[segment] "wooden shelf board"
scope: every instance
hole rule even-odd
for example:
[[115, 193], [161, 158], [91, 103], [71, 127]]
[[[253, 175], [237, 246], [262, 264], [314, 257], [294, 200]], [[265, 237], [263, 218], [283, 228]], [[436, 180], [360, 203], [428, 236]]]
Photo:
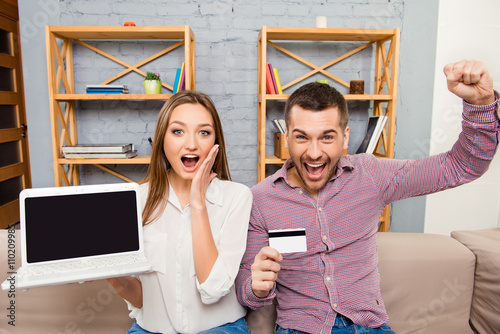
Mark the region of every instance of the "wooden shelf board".
[[94, 39], [102, 39], [125, 40], [142, 39], [146, 40], [157, 39], [177, 39], [182, 40], [185, 36], [186, 26], [131, 26], [51, 26], [50, 30], [55, 36], [60, 38], [81, 39], [85, 40]]
[[267, 36], [267, 40], [291, 40], [314, 41], [377, 41], [390, 38], [394, 36], [394, 30], [390, 29], [360, 29], [338, 28], [298, 28], [276, 27], [266, 27]]
[[[386, 94], [345, 94], [344, 97], [347, 100], [353, 100], [364, 101], [368, 100], [379, 101], [390, 101], [394, 98], [390, 95]], [[265, 97], [266, 100], [286, 100], [291, 95], [289, 94], [281, 94], [283, 95], [275, 94], [266, 94]], [[260, 101], [260, 96], [259, 99]]]
[[282, 164], [286, 161], [285, 159], [281, 159], [274, 155], [266, 155], [265, 162], [265, 164]]
[[127, 159], [106, 158], [96, 159], [90, 159], [76, 158], [72, 159], [62, 158], [57, 159], [58, 164], [150, 164], [150, 156], [141, 155], [133, 158]]
[[55, 100], [60, 101], [65, 101], [88, 100], [166, 100], [170, 98], [173, 94], [55, 94]]

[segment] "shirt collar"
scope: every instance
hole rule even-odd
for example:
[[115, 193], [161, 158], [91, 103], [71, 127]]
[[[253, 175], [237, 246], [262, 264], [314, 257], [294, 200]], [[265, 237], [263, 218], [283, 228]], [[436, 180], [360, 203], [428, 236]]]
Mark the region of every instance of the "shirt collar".
[[[354, 166], [351, 160], [351, 156], [347, 155], [342, 155], [338, 163], [336, 174], [328, 181], [333, 181], [342, 174], [344, 170], [350, 171], [354, 169]], [[272, 175], [272, 183], [274, 187], [278, 180], [282, 178], [287, 184], [291, 186], [288, 180], [287, 171], [290, 168], [294, 166], [294, 164], [291, 158], [288, 158], [281, 169], [279, 169], [276, 173]]]
[[[223, 206], [223, 200], [222, 181], [215, 177], [210, 183], [207, 188], [206, 195], [206, 200], [215, 205]], [[181, 206], [178, 198], [174, 190], [170, 184], [169, 186], [169, 197], [168, 201], [180, 210]]]

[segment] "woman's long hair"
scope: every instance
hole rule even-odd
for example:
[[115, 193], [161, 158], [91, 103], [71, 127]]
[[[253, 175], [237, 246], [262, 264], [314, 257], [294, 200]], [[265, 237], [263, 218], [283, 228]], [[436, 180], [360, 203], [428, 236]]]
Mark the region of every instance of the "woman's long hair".
[[161, 213], [165, 208], [169, 194], [169, 188], [168, 171], [171, 167], [164, 152], [164, 139], [172, 112], [177, 107], [184, 104], [199, 104], [205, 108], [211, 115], [214, 123], [215, 139], [215, 144], [219, 144], [219, 150], [212, 169], [213, 172], [217, 173], [217, 177], [222, 180], [231, 180], [229, 170], [222, 127], [217, 111], [212, 101], [209, 96], [203, 93], [189, 90], [184, 90], [174, 95], [167, 101], [159, 112], [154, 138], [150, 164], [144, 181], [149, 182], [149, 189], [147, 198], [143, 212], [143, 226], [151, 223], [158, 219]]

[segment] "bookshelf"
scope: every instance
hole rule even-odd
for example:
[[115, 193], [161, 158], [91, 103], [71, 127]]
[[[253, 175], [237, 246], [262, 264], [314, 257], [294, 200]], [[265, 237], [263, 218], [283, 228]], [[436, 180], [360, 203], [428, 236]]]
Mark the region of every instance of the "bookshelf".
[[[257, 181], [262, 181], [266, 176], [266, 165], [281, 165], [286, 161], [272, 154], [266, 154], [266, 118], [268, 101], [285, 101], [290, 94], [266, 94], [266, 64], [268, 60], [268, 48], [273, 47], [284, 54], [309, 67], [310, 71], [299, 77], [294, 79], [287, 83], [283, 82], [284, 75], [280, 75], [283, 91], [299, 83], [306, 83], [314, 75], [320, 73], [329, 80], [349, 88], [349, 80], [344, 80], [329, 73], [327, 69], [347, 58], [369, 47], [373, 48], [375, 54], [373, 91], [363, 94], [344, 94], [345, 99], [349, 101], [373, 101], [373, 115], [386, 115], [388, 119], [379, 141], [376, 146], [374, 155], [380, 158], [393, 158], [394, 144], [397, 89], [399, 58], [400, 29], [372, 29], [320, 28], [295, 28], [262, 26], [258, 39], [258, 106]], [[291, 42], [327, 42], [333, 44], [343, 42], [354, 42], [360, 46], [320, 66], [313, 64], [286, 48], [280, 45], [280, 41]], [[386, 207], [381, 217], [379, 231], [388, 231], [389, 223], [390, 207]], [[277, 69], [279, 65], [273, 64]]]
[[[146, 72], [139, 68], [159, 58], [180, 47], [184, 47], [184, 56], [182, 60], [185, 64], [185, 88], [195, 90], [195, 38], [194, 34], [189, 26], [166, 26], [150, 27], [128, 26], [50, 26], [46, 25], [46, 47], [51, 126], [53, 161], [56, 186], [80, 185], [80, 177], [79, 166], [83, 164], [91, 164], [128, 182], [134, 182], [128, 178], [118, 173], [105, 165], [110, 164], [118, 165], [123, 164], [149, 164], [150, 156], [139, 156], [129, 159], [65, 159], [62, 154], [62, 146], [67, 145], [74, 145], [78, 144], [77, 132], [76, 107], [77, 102], [86, 100], [113, 101], [119, 100], [130, 101], [167, 100], [173, 94], [80, 94], [75, 91], [74, 72], [74, 59], [73, 46], [77, 44], [86, 47], [107, 59], [122, 65], [124, 69], [101, 83], [92, 82], [88, 84], [108, 84], [132, 72], [146, 76]], [[116, 42], [128, 40], [160, 41], [165, 40], [175, 43], [134, 65], [130, 64], [86, 42], [90, 40], [99, 40], [109, 42]], [[172, 92], [174, 87], [162, 81], [162, 86]]]

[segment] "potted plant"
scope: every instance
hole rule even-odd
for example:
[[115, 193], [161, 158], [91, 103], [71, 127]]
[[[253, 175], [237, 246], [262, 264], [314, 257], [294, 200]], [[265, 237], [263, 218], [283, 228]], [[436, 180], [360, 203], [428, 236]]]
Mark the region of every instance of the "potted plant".
[[161, 92], [161, 81], [159, 73], [147, 72], [144, 82], [145, 92], [147, 94], [160, 94]]

